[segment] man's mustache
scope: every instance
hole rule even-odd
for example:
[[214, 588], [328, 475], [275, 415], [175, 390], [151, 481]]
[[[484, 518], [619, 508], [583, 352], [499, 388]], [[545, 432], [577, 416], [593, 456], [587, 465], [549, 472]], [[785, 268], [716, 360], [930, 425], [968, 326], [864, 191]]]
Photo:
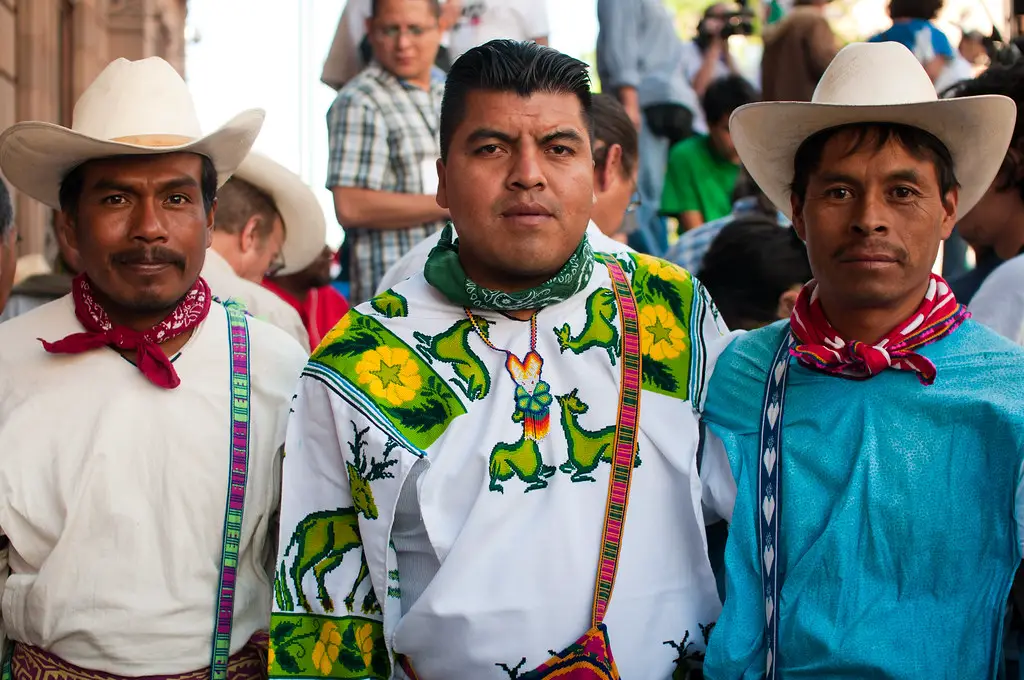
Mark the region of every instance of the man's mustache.
[[122, 251], [113, 255], [112, 261], [118, 264], [127, 265], [154, 264], [170, 264], [181, 268], [185, 267], [185, 258], [174, 250], [161, 246], [155, 246], [148, 248], [144, 248]]

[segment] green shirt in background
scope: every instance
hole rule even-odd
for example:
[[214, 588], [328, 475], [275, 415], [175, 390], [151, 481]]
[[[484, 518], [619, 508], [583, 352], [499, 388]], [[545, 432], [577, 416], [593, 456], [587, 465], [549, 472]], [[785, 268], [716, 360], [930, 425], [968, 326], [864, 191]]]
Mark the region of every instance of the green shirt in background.
[[678, 143], [671, 149], [668, 162], [667, 173], [661, 200], [661, 214], [676, 216], [688, 211], [699, 211], [707, 222], [729, 215], [732, 210], [732, 195], [740, 166], [722, 159], [713, 151], [708, 135], [692, 136]]

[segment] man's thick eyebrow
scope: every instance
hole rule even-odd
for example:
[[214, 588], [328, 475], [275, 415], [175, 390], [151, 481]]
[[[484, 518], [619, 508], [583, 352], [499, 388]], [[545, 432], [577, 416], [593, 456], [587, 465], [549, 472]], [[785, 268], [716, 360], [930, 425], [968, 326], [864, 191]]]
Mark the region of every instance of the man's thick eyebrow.
[[[827, 183], [845, 183], [859, 186], [861, 181], [847, 174], [835, 172], [824, 172], [819, 177], [819, 181]], [[907, 168], [893, 171], [886, 175], [886, 181], [900, 180], [915, 183], [919, 183], [921, 179], [920, 175], [915, 170]]]
[[540, 144], [547, 144], [554, 141], [571, 141], [580, 144], [584, 142], [583, 138], [575, 129], [564, 129], [560, 130], [557, 130], [544, 136], [540, 140]]
[[495, 129], [487, 128], [480, 128], [473, 131], [467, 138], [467, 142], [471, 144], [486, 140], [494, 139], [509, 144], [514, 144], [518, 138], [504, 132]]

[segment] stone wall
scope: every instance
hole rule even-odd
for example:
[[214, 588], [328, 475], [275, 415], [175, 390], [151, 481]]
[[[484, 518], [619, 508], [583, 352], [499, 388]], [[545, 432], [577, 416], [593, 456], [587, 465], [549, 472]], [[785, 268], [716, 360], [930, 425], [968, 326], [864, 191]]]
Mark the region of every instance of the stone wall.
[[[187, 11], [186, 0], [0, 0], [0, 130], [20, 120], [40, 120], [71, 126], [74, 103], [107, 63], [118, 57], [136, 59], [152, 56], [164, 57], [183, 74], [185, 57], [184, 30]], [[50, 232], [54, 212], [25, 196], [16, 196], [16, 220], [21, 237], [20, 254], [39, 253], [53, 254], [52, 236]]]

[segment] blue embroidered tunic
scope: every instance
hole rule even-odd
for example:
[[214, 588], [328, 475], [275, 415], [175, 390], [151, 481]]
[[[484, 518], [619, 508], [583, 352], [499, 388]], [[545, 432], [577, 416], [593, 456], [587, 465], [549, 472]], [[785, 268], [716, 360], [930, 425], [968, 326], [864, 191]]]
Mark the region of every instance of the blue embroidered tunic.
[[[1000, 662], [1003, 614], [1014, 573], [1022, 558], [1019, 524], [1024, 504], [1020, 488], [1024, 427], [1024, 351], [969, 319], [955, 333], [921, 350], [938, 368], [936, 383], [924, 387], [913, 373], [889, 370], [866, 381], [852, 381], [813, 371], [791, 361], [785, 402], [779, 556], [780, 600], [778, 678], [994, 678]], [[738, 492], [726, 553], [726, 601], [707, 652], [705, 675], [711, 680], [762, 679], [765, 668], [765, 603], [757, 544], [759, 425], [766, 375], [787, 325], [781, 322], [738, 338], [720, 357], [709, 388], [705, 418], [727, 449]]]

